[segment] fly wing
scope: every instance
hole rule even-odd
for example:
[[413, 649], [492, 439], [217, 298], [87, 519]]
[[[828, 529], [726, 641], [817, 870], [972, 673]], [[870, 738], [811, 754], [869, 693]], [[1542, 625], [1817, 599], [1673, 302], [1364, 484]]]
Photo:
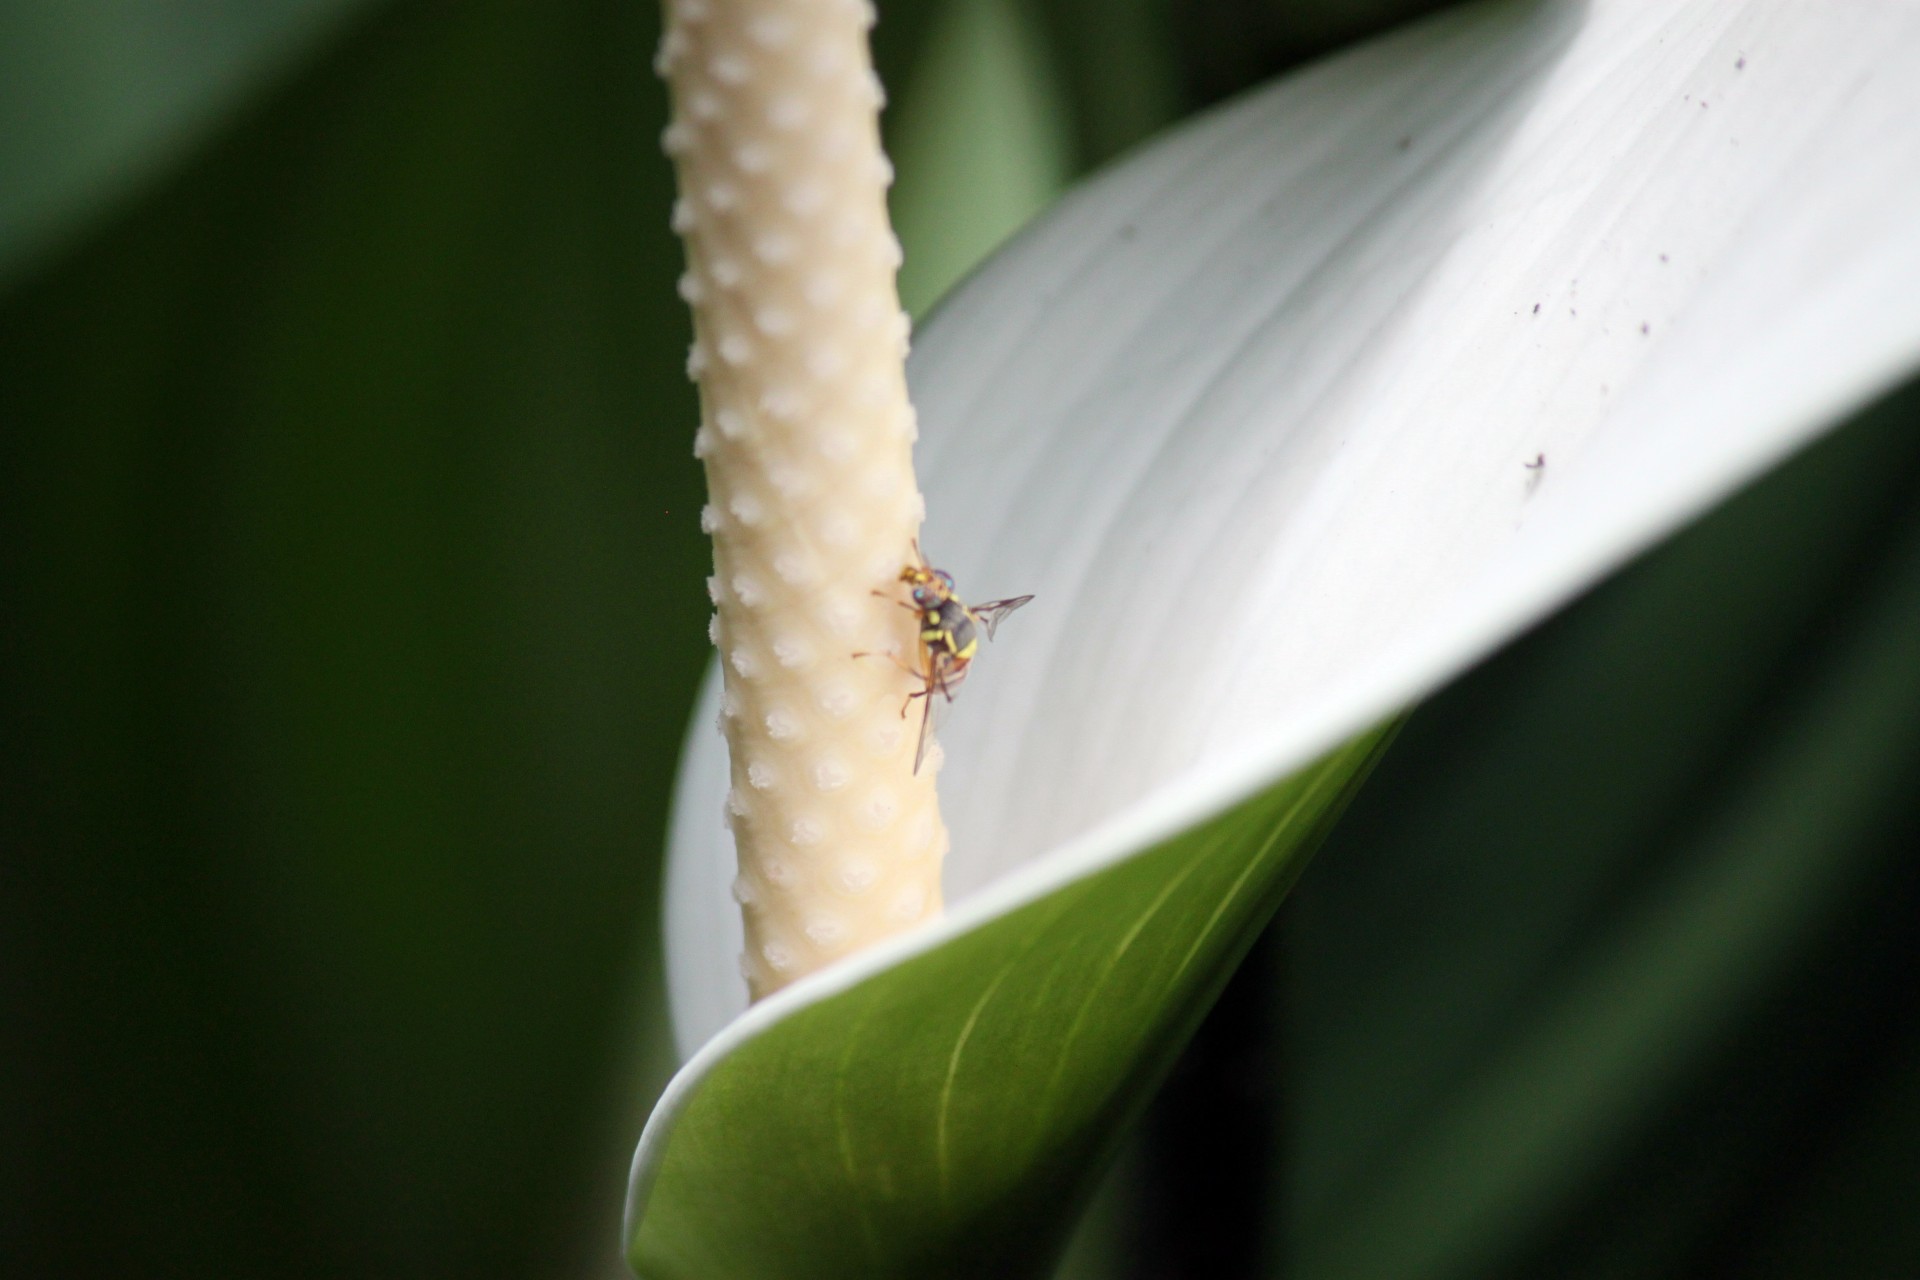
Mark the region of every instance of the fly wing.
[[913, 768], [913, 773], [917, 774], [935, 740], [935, 733], [939, 722], [943, 717], [946, 704], [951, 700], [951, 682], [943, 681], [936, 671], [922, 697], [922, 716]]
[[956, 663], [942, 660], [938, 654], [932, 656], [925, 691], [916, 695], [924, 700], [922, 719], [913, 772], [917, 773], [935, 738], [935, 732], [956, 692], [965, 679], [970, 663]]
[[917, 775], [926, 755], [928, 747], [933, 738], [933, 724], [934, 700], [930, 691], [923, 697], [922, 718], [912, 772]]
[[972, 606], [969, 611], [984, 629], [989, 639], [993, 638], [998, 625], [1005, 617], [1034, 599], [1032, 594], [992, 601], [976, 606]]

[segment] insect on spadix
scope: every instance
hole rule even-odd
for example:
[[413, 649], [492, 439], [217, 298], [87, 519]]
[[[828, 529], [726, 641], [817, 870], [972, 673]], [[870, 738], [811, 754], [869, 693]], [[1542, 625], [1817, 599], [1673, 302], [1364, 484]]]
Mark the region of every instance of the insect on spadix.
[[[991, 640], [1003, 618], [1035, 598], [1027, 595], [970, 605], [959, 599], [952, 576], [926, 561], [916, 541], [913, 545], [914, 560], [902, 569], [897, 580], [909, 587], [910, 602], [875, 591], [917, 614], [920, 625], [916, 666], [893, 660], [924, 686], [909, 694], [900, 711], [904, 718], [916, 698], [924, 701], [913, 770], [916, 774], [925, 758], [932, 737], [934, 701], [936, 694], [950, 702], [963, 682], [979, 649], [981, 631]], [[854, 657], [878, 656], [862, 653]]]

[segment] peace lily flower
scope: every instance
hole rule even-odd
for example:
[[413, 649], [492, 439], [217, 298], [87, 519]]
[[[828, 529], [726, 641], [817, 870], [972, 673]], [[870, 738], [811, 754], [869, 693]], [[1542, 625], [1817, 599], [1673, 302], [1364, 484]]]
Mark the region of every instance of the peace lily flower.
[[682, 766], [667, 888], [670, 980], [684, 1067], [651, 1119], [636, 1155], [629, 1207], [630, 1252], [641, 1275], [1024, 1274], [1043, 1269], [1113, 1132], [1151, 1087], [1400, 713], [1624, 562], [1912, 374], [1920, 343], [1920, 9], [1775, 2], [1678, 7], [1600, 0], [1585, 6], [1475, 4], [1315, 67], [1180, 130], [1077, 191], [962, 288], [926, 329], [911, 364], [929, 545], [966, 588], [1040, 597], [974, 676], [946, 732], [947, 917], [837, 963], [746, 1010], [730, 842], [717, 820], [729, 783], [711, 680]]

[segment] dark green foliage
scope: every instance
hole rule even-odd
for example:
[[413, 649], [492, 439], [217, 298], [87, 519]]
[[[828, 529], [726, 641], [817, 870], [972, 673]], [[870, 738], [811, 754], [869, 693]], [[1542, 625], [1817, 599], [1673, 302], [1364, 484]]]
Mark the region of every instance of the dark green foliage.
[[624, 1156], [661, 1063], [636, 1080], [632, 1044], [659, 1015], [651, 957], [664, 797], [704, 646], [699, 473], [687, 450], [694, 401], [680, 368], [686, 322], [672, 288], [679, 253], [664, 230], [668, 175], [655, 144], [665, 102], [645, 72], [656, 18], [643, 5], [393, 5], [91, 242], [17, 286], [0, 310], [5, 610], [4, 906], [6, 1210], [0, 1269], [9, 1275], [558, 1275], [611, 1252]]
[[1292, 904], [1288, 1207], [1280, 1249], [1298, 1277], [1894, 1276], [1920, 1272], [1920, 1232], [1896, 1205], [1917, 1192], [1914, 1019], [1920, 982], [1920, 658], [1920, 386], [1911, 386], [1680, 535], [1419, 711]]

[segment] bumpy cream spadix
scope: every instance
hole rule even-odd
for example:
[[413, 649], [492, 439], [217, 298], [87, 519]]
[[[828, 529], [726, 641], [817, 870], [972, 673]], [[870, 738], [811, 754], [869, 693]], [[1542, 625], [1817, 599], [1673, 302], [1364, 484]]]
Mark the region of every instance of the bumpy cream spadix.
[[891, 170], [878, 140], [879, 89], [866, 39], [875, 14], [867, 0], [670, 0], [658, 67], [670, 84], [674, 115], [662, 141], [680, 177], [672, 219], [688, 250], [681, 290], [695, 317], [689, 372], [701, 388], [702, 418], [694, 449], [705, 465], [711, 499], [701, 518], [714, 543], [714, 635], [726, 681], [721, 727], [730, 745], [732, 784], [724, 820], [734, 834], [747, 948], [741, 968], [756, 999], [836, 959], [939, 912], [939, 868], [947, 843], [933, 784], [938, 752], [914, 773], [918, 709], [900, 714], [914, 681], [888, 656], [913, 664], [917, 625], [895, 586], [924, 512], [910, 458], [916, 427], [903, 376], [908, 329], [894, 282], [901, 255], [885, 209]]

